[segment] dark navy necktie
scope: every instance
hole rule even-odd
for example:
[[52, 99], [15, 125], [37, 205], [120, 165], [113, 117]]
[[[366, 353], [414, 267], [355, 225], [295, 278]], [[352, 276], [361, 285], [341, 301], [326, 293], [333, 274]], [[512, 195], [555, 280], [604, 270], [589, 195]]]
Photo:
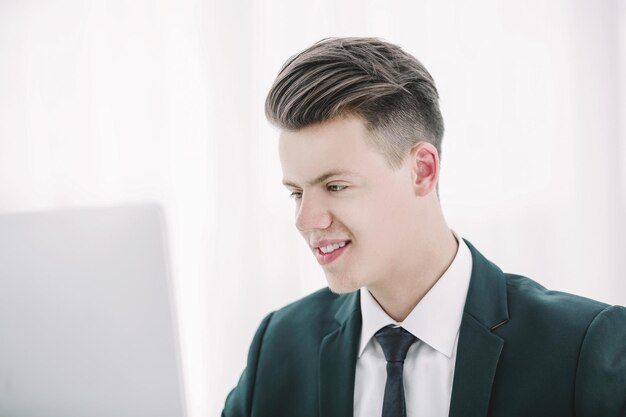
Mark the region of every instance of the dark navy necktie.
[[378, 331], [375, 336], [382, 348], [387, 362], [387, 377], [385, 387], [382, 417], [406, 417], [406, 408], [404, 392], [403, 375], [403, 369], [404, 363], [409, 347], [418, 339], [402, 327], [397, 327], [387, 326]]

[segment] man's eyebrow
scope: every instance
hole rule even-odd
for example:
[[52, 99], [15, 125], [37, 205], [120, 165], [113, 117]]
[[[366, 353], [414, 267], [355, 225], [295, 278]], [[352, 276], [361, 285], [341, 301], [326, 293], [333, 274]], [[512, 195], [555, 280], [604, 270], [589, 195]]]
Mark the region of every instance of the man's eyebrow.
[[[342, 170], [333, 170], [323, 174], [311, 181], [307, 182], [307, 186], [314, 186], [319, 184], [325, 181], [329, 178], [336, 176], [347, 175], [354, 176], [358, 175], [352, 171]], [[299, 185], [295, 184], [295, 183], [285, 179], [281, 182], [286, 186], [295, 188], [299, 188]]]

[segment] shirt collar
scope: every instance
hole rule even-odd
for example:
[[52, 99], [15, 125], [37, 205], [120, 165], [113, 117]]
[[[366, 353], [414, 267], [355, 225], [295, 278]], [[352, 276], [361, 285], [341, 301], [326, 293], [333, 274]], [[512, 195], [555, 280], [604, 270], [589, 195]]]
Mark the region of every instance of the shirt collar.
[[403, 322], [397, 322], [387, 315], [365, 286], [360, 289], [360, 303], [362, 318], [362, 327], [359, 351], [359, 358], [376, 332], [383, 327], [390, 325], [401, 326], [425, 343], [449, 358], [452, 356], [457, 336], [461, 322], [472, 270], [472, 259], [469, 249], [463, 240], [456, 233], [452, 231], [458, 242], [457, 252], [450, 266], [411, 312]]

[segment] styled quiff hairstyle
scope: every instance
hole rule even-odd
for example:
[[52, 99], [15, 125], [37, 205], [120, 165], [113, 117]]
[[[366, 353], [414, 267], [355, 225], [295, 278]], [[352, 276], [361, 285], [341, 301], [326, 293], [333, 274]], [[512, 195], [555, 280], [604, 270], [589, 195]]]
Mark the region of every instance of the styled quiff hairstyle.
[[294, 131], [339, 117], [354, 116], [361, 118], [371, 135], [368, 139], [374, 147], [380, 151], [392, 168], [398, 168], [411, 147], [419, 141], [426, 141], [434, 145], [441, 159], [441, 143], [444, 131], [444, 126], [438, 103], [438, 93], [433, 79], [424, 66], [414, 57], [395, 45], [376, 38], [351, 38], [330, 38], [322, 40], [287, 60], [281, 69], [266, 98], [265, 111], [269, 121], [283, 130]]

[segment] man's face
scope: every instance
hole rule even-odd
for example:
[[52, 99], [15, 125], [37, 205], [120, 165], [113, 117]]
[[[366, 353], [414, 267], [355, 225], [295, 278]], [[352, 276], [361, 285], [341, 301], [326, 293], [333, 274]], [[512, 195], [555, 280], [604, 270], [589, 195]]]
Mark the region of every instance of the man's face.
[[419, 211], [412, 183], [412, 172], [407, 158], [401, 167], [395, 170], [389, 167], [385, 159], [366, 139], [369, 134], [360, 119], [353, 117], [337, 119], [293, 132], [283, 131], [280, 136], [279, 150], [285, 185], [294, 196], [296, 208], [296, 226], [325, 272], [331, 290], [338, 293], [355, 291], [363, 286], [375, 286], [402, 272], [407, 262], [407, 247], [416, 228]]

